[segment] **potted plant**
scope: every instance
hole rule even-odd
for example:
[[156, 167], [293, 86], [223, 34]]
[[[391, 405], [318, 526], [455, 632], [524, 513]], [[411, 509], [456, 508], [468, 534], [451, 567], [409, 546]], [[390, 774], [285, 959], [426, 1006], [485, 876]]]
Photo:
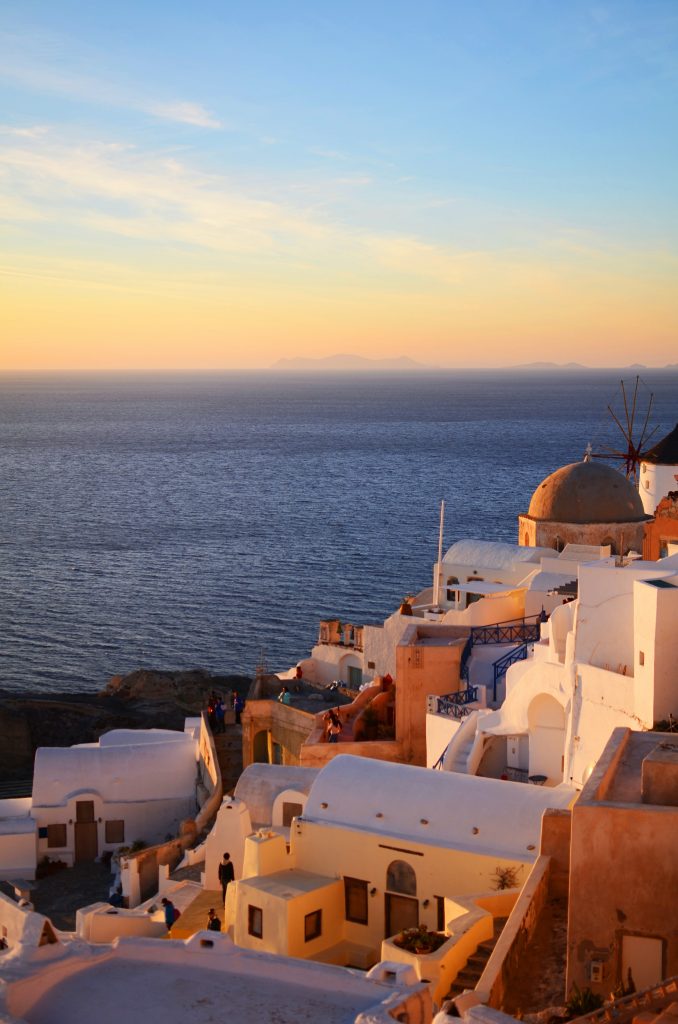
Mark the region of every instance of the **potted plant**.
[[398, 934], [393, 941], [396, 946], [418, 955], [422, 955], [434, 952], [447, 941], [448, 936], [443, 933], [429, 931], [424, 924], [417, 927], [406, 929]]

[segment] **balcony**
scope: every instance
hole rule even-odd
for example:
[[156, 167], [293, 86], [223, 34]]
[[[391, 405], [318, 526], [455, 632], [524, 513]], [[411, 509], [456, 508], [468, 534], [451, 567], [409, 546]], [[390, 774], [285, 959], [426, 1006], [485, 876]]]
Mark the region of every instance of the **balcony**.
[[363, 651], [363, 626], [354, 626], [350, 623], [343, 623], [339, 620], [322, 620], [319, 627], [318, 644], [336, 646], [359, 651]]

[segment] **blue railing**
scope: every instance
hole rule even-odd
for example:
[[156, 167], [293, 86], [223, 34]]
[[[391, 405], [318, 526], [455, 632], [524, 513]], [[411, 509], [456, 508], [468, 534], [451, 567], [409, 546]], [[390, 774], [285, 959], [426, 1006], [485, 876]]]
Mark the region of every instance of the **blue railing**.
[[494, 644], [524, 642], [537, 642], [540, 637], [540, 620], [538, 615], [535, 622], [529, 622], [525, 619], [515, 620], [485, 626], [471, 627], [470, 636], [471, 644]]
[[468, 705], [477, 701], [477, 687], [467, 687], [466, 689], [446, 695], [437, 697], [437, 713], [447, 715], [456, 719], [460, 720], [469, 714], [469, 710]]
[[493, 703], [496, 703], [497, 685], [500, 679], [506, 674], [507, 670], [510, 666], [518, 661], [525, 660], [528, 655], [528, 643], [525, 642], [504, 655], [493, 664], [493, 672], [494, 676], [493, 683]]

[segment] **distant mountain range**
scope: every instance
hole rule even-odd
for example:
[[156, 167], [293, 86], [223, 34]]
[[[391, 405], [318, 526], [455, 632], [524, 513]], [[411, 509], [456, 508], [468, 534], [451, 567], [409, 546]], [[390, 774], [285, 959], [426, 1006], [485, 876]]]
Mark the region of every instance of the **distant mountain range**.
[[545, 361], [538, 361], [501, 367], [471, 368], [442, 367], [418, 362], [406, 356], [375, 359], [352, 354], [336, 354], [331, 356], [313, 358], [309, 357], [283, 358], [272, 365], [271, 370], [286, 372], [303, 372], [307, 371], [320, 372], [439, 372], [443, 370], [449, 372], [485, 369], [489, 372], [500, 370], [531, 372], [548, 371], [574, 371], [611, 370], [636, 373], [648, 370], [678, 370], [678, 363], [668, 364], [662, 367], [650, 367], [637, 363], [622, 367], [594, 367], [575, 362], [560, 363]]

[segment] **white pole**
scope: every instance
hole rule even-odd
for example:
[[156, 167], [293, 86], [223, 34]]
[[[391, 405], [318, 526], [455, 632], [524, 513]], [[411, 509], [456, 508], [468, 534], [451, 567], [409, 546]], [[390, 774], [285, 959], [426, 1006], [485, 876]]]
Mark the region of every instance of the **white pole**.
[[440, 596], [440, 579], [442, 568], [443, 528], [444, 530], [444, 513], [445, 503], [443, 498], [440, 507], [440, 519], [439, 534], [438, 557], [436, 569], [434, 592], [434, 607], [438, 608]]

